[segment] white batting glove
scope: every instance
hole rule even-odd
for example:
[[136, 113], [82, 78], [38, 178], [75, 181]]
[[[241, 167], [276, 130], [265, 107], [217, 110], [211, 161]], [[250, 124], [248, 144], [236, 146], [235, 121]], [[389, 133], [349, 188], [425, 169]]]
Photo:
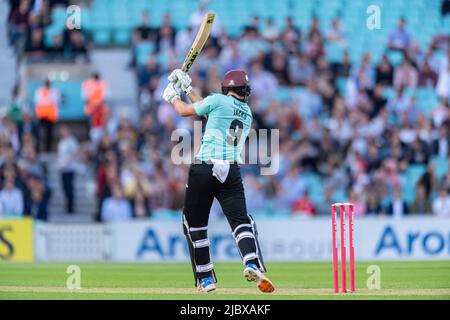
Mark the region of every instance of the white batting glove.
[[181, 93], [179, 89], [174, 83], [170, 82], [166, 87], [163, 93], [163, 99], [168, 102], [172, 104], [176, 99], [180, 99], [180, 95]]
[[177, 84], [185, 94], [187, 94], [191, 93], [193, 89], [191, 85], [192, 81], [192, 80], [188, 74], [180, 69], [176, 69], [169, 75], [168, 79], [170, 82], [177, 83]]

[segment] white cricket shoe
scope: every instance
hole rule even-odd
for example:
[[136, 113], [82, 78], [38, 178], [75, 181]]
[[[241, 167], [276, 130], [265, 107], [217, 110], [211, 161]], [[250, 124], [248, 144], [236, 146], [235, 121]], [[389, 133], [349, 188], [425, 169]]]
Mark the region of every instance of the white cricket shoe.
[[247, 281], [255, 281], [260, 291], [266, 293], [270, 293], [274, 291], [275, 289], [272, 283], [259, 269], [256, 265], [252, 264], [248, 264], [244, 270], [243, 274]]

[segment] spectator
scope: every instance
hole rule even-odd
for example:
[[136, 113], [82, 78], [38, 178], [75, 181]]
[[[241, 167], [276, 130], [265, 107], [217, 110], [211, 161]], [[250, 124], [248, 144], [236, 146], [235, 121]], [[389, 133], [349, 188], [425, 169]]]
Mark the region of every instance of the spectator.
[[279, 31], [277, 27], [275, 26], [272, 18], [268, 18], [267, 20], [267, 24], [266, 25], [261, 32], [262, 37], [266, 40], [269, 41], [274, 41], [278, 38], [279, 34]]
[[238, 43], [235, 39], [229, 39], [226, 45], [222, 51], [220, 56], [220, 60], [224, 70], [241, 69], [246, 69], [246, 60], [239, 50]]
[[334, 202], [333, 200], [332, 189], [328, 187], [326, 187], [324, 191], [324, 200], [318, 204], [316, 206], [316, 211], [318, 215], [327, 216], [330, 214], [330, 205]]
[[314, 70], [313, 66], [305, 55], [299, 54], [296, 58], [294, 63], [291, 64], [289, 68], [290, 79], [294, 85], [298, 85], [305, 86], [313, 78], [314, 74]]
[[39, 126], [34, 120], [32, 116], [32, 115], [28, 109], [24, 109], [21, 113], [21, 121], [19, 121], [18, 126], [18, 130], [20, 141], [23, 141], [25, 135], [29, 135], [33, 138], [33, 143], [36, 144], [36, 149], [38, 149], [37, 147], [37, 143], [39, 140], [40, 135], [39, 134]]
[[86, 115], [90, 117], [90, 128], [89, 135], [92, 143], [96, 145], [99, 141], [105, 132], [106, 120], [109, 110], [106, 101], [108, 94], [108, 86], [106, 82], [102, 80], [98, 73], [93, 73], [91, 77], [85, 80], [82, 84], [82, 97], [85, 102], [84, 111]]
[[45, 136], [44, 140], [45, 150], [50, 153], [52, 146], [53, 132], [53, 128], [55, 123], [58, 119], [58, 112], [60, 96], [59, 91], [52, 88], [50, 80], [47, 79], [42, 87], [38, 88], [35, 94], [34, 103], [35, 101], [35, 113], [40, 122], [41, 129], [45, 130]]
[[254, 15], [256, 16], [253, 16], [250, 22], [247, 26], [244, 27], [244, 33], [252, 32], [259, 33], [260, 29], [260, 18], [258, 15]]
[[22, 48], [24, 44], [27, 28], [27, 23], [29, 20], [30, 10], [31, 12], [30, 0], [20, 0], [20, 4], [15, 7], [13, 7], [9, 19], [11, 27], [10, 30], [10, 42], [13, 47], [17, 50], [15, 51], [20, 53]]
[[439, 127], [439, 134], [433, 141], [432, 148], [434, 156], [435, 155], [437, 155], [442, 158], [448, 158], [450, 149], [450, 143], [449, 124], [445, 123]]
[[450, 62], [449, 64], [450, 56], [450, 49], [448, 52], [448, 56], [446, 60], [442, 65], [440, 69], [439, 77], [437, 82], [436, 91], [439, 96], [445, 98], [450, 99]]
[[8, 103], [8, 108], [7, 115], [9, 120], [19, 125], [22, 120], [22, 114], [24, 107], [24, 103], [20, 97], [19, 96], [19, 86], [15, 85], [13, 88], [11, 95], [10, 101]]
[[437, 184], [435, 176], [435, 171], [434, 164], [435, 163], [432, 162], [428, 163], [426, 172], [419, 178], [418, 185], [424, 186], [426, 194], [428, 198], [431, 197], [432, 193], [436, 191], [436, 186]]
[[401, 114], [409, 109], [411, 105], [411, 98], [407, 95], [404, 92], [404, 88], [401, 86], [395, 89], [395, 95], [387, 101], [387, 107], [389, 111], [397, 117], [397, 119], [401, 118]]
[[416, 69], [412, 65], [409, 59], [404, 59], [400, 66], [395, 70], [393, 84], [395, 88], [405, 87], [406, 88], [416, 88], [418, 84], [418, 73]]
[[430, 151], [428, 145], [424, 142], [418, 137], [417, 137], [407, 149], [405, 156], [405, 160], [410, 164], [426, 164], [429, 162], [430, 156]]
[[44, 34], [43, 30], [40, 28], [31, 32], [30, 40], [26, 43], [25, 48], [26, 55], [28, 59], [29, 62], [41, 62], [45, 60], [46, 54], [46, 48], [44, 42]]
[[423, 184], [418, 184], [416, 187], [416, 192], [414, 201], [411, 208], [411, 214], [428, 214], [432, 213], [432, 205], [427, 194], [426, 189]]
[[350, 75], [351, 70], [352, 66], [350, 59], [349, 52], [350, 51], [346, 50], [343, 53], [341, 61], [337, 62], [331, 64], [330, 68], [333, 74], [333, 78], [336, 79], [340, 77], [344, 78], [348, 78]]
[[360, 63], [354, 66], [351, 73], [352, 77], [355, 79], [356, 85], [358, 89], [369, 89], [373, 88], [375, 81], [375, 69], [372, 64], [371, 59], [372, 59], [370, 53], [365, 53], [361, 59]]
[[262, 65], [257, 62], [253, 62], [250, 75], [252, 79], [252, 96], [255, 98], [263, 98], [267, 96], [275, 90], [278, 86], [278, 81], [274, 75], [264, 70]]
[[125, 221], [131, 219], [133, 215], [131, 205], [124, 197], [123, 191], [119, 185], [112, 186], [112, 196], [105, 199], [102, 206], [101, 213], [101, 217], [102, 221]]
[[450, 0], [441, 0], [441, 15], [444, 16], [448, 15], [450, 12]]
[[245, 188], [245, 193], [247, 201], [247, 210], [252, 213], [262, 211], [265, 209], [264, 203], [265, 199], [265, 195], [264, 193], [263, 186], [254, 175], [248, 174], [244, 176], [243, 181]]
[[285, 28], [280, 35], [280, 43], [285, 51], [290, 55], [297, 55], [300, 53], [302, 36], [300, 29], [296, 26], [294, 24], [292, 17], [288, 16], [286, 19], [286, 24]]
[[24, 202], [23, 195], [20, 189], [16, 188], [14, 184], [14, 177], [15, 176], [11, 175], [5, 179], [4, 185], [0, 192], [0, 217], [5, 218], [19, 218], [23, 216], [24, 210], [23, 206]]
[[393, 76], [394, 74], [393, 67], [389, 61], [386, 55], [383, 55], [383, 56], [376, 70], [376, 82], [377, 84], [381, 84], [387, 86], [392, 86], [393, 82]]
[[80, 30], [73, 30], [69, 32], [69, 40], [67, 50], [67, 54], [68, 58], [73, 60], [76, 62], [89, 62], [89, 57], [87, 44], [84, 36]]
[[433, 88], [435, 87], [437, 83], [438, 77], [437, 73], [432, 69], [431, 68], [427, 60], [425, 62], [419, 72], [418, 79], [418, 85], [421, 87], [429, 87]]
[[291, 82], [288, 70], [288, 66], [286, 57], [284, 53], [278, 50], [273, 50], [266, 58], [266, 62], [267, 70], [271, 72], [277, 79], [278, 84], [281, 86], [288, 86]]
[[188, 28], [181, 30], [180, 31], [176, 33], [175, 42], [175, 50], [178, 57], [181, 56], [186, 55], [186, 52], [188, 52], [195, 38], [196, 34], [192, 27], [189, 26]]
[[391, 201], [388, 207], [387, 208], [387, 214], [392, 216], [396, 218], [400, 218], [409, 213], [409, 209], [407, 203], [403, 200], [402, 195], [402, 191], [400, 187], [396, 187]]
[[157, 39], [158, 34], [156, 29], [152, 28], [150, 25], [150, 12], [148, 11], [143, 11], [141, 14], [141, 18], [139, 26], [136, 27], [133, 31], [133, 41], [135, 44], [144, 41], [155, 42]]
[[193, 12], [190, 17], [189, 22], [190, 27], [194, 30], [198, 30], [200, 27], [203, 21], [205, 16], [208, 12], [207, 11], [207, 5], [206, 1], [202, 0], [201, 0], [198, 7], [198, 10]]
[[165, 14], [163, 18], [163, 22], [158, 31], [157, 50], [157, 52], [165, 52], [170, 50], [174, 48], [175, 46], [175, 31], [173, 27], [172, 28], [171, 17], [169, 14]]
[[56, 34], [58, 35], [54, 35], [52, 39], [52, 43], [51, 47], [46, 48], [47, 56], [54, 61], [63, 60], [65, 57], [65, 48], [62, 35], [60, 34]]
[[283, 207], [287, 208], [291, 208], [299, 197], [302, 197], [306, 191], [306, 182], [300, 173], [299, 168], [294, 166], [290, 169], [285, 177], [281, 180], [280, 187], [281, 189], [279, 203], [283, 205]]
[[439, 191], [439, 196], [434, 200], [432, 205], [433, 211], [434, 216], [439, 217], [447, 218], [450, 217], [450, 197], [448, 193], [448, 191], [445, 187], [441, 187]]
[[404, 18], [400, 18], [398, 22], [398, 24], [397, 28], [390, 33], [388, 41], [388, 46], [391, 50], [395, 50], [406, 51], [409, 47], [411, 43], [411, 38], [410, 34], [406, 31], [406, 22]]
[[371, 215], [378, 215], [382, 212], [382, 208], [380, 204], [380, 200], [376, 191], [377, 190], [371, 190], [367, 193], [366, 208], [366, 215], [370, 216]]
[[344, 32], [342, 29], [341, 23], [340, 19], [337, 17], [331, 21], [331, 24], [326, 36], [329, 43], [335, 43], [343, 46], [346, 45], [346, 37]]
[[60, 130], [60, 140], [58, 144], [58, 156], [57, 161], [58, 167], [60, 171], [61, 179], [63, 189], [66, 200], [66, 212], [70, 214], [74, 213], [74, 201], [75, 197], [74, 190], [75, 192], [74, 185], [76, 172], [77, 168], [78, 154], [78, 143], [76, 139], [72, 134], [68, 126], [63, 126]]
[[292, 210], [294, 215], [311, 216], [312, 216], [316, 214], [316, 210], [314, 205], [312, 201], [310, 200], [308, 191], [305, 191], [302, 197], [297, 200], [293, 203]]
[[365, 201], [364, 201], [362, 193], [354, 189], [351, 189], [349, 193], [348, 199], [346, 202], [352, 203], [354, 206], [354, 213], [355, 217], [362, 217], [366, 215], [367, 210], [365, 206]]
[[33, 217], [35, 219], [43, 221], [47, 221], [49, 216], [49, 212], [48, 207], [50, 199], [51, 193], [50, 189], [44, 184], [41, 177], [35, 175], [31, 175], [27, 180], [27, 188], [28, 192], [25, 203], [25, 207], [26, 215]]

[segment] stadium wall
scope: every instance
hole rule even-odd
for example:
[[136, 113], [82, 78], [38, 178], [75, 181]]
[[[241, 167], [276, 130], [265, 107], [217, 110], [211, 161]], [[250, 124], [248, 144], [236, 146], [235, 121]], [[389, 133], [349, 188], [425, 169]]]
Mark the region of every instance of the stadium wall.
[[[121, 223], [71, 225], [34, 223], [34, 257], [36, 261], [112, 261], [141, 262], [188, 261], [188, 253], [180, 222], [172, 221], [132, 221]], [[439, 260], [450, 259], [450, 224], [448, 219], [442, 219], [426, 217], [410, 217], [402, 219], [386, 218], [364, 218], [355, 221], [356, 261], [397, 260]], [[259, 237], [266, 261], [331, 261], [331, 227], [330, 220], [326, 218], [304, 219], [289, 219], [258, 219]], [[239, 261], [239, 256], [226, 221], [217, 221], [211, 225], [208, 231], [211, 242], [211, 252], [215, 261]], [[5, 252], [7, 241], [13, 239], [12, 233], [3, 233], [0, 243], [0, 253]], [[11, 260], [1, 256], [0, 261]], [[13, 243], [25, 245], [17, 240]], [[28, 234], [33, 234], [33, 230], [29, 229]]]

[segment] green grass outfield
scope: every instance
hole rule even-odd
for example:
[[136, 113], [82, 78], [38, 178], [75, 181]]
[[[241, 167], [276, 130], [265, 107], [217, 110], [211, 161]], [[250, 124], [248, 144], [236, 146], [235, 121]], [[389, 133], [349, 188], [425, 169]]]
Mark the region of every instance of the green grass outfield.
[[[276, 287], [274, 294], [260, 294], [254, 283], [246, 282], [242, 275], [242, 266], [238, 263], [215, 263], [218, 280], [218, 288], [214, 294], [199, 294], [193, 286], [193, 279], [190, 263], [80, 263], [81, 273], [81, 289], [71, 291], [65, 287], [67, 278], [66, 269], [71, 264], [34, 264], [0, 263], [0, 299], [200, 299], [220, 299], [224, 300], [239, 299], [450, 299], [450, 261], [417, 261], [413, 262], [389, 262], [357, 263], [356, 276], [357, 293], [337, 294], [332, 293], [332, 272], [331, 263], [268, 263], [268, 275]], [[373, 264], [381, 267], [381, 290], [368, 290], [365, 285], [369, 276], [366, 272], [368, 266]]]

